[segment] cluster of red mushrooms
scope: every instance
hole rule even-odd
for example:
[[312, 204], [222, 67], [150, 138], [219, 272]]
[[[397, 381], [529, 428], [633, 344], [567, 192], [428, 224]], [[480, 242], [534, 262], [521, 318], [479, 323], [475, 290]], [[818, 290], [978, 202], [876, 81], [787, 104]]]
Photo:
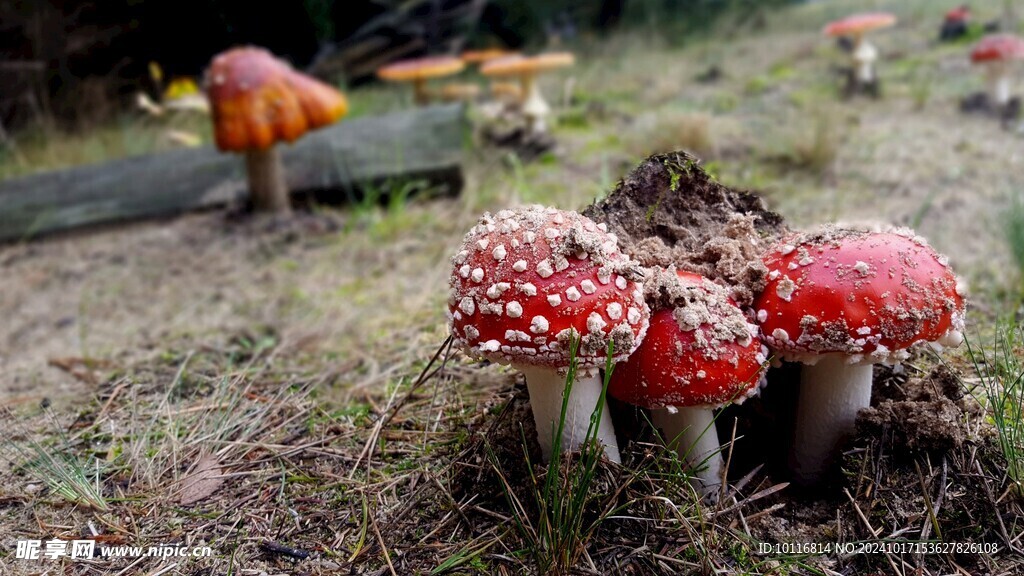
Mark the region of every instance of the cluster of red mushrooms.
[[[983, 70], [988, 86], [987, 96], [996, 109], [1003, 109], [1009, 104], [1012, 97], [1012, 67], [1015, 61], [1024, 60], [1024, 38], [1010, 33], [992, 33], [980, 39], [970, 51], [970, 61]], [[848, 38], [851, 42], [850, 57], [855, 80], [862, 85], [868, 85], [876, 80], [875, 62], [878, 58], [878, 51], [866, 38], [868, 33], [895, 25], [897, 21], [896, 15], [885, 12], [868, 12], [851, 15], [829, 23], [823, 31], [826, 36]], [[966, 5], [950, 10], [945, 17], [945, 23], [957, 23], [965, 27], [971, 15]]]
[[[471, 356], [511, 366], [524, 374], [543, 457], [548, 461], [556, 444], [563, 451], [577, 450], [585, 440], [603, 390], [600, 370], [614, 362], [607, 393], [619, 400], [647, 409], [664, 442], [695, 470], [693, 487], [704, 496], [714, 497], [725, 482], [713, 410], [750, 398], [766, 385], [765, 372], [771, 358], [803, 363], [796, 432], [790, 462], [794, 481], [811, 486], [823, 477], [844, 439], [852, 431], [857, 411], [869, 405], [873, 363], [890, 364], [906, 360], [913, 345], [957, 346], [964, 326], [964, 290], [944, 258], [908, 229], [872, 232], [826, 227], [816, 232], [791, 234], [763, 252], [769, 282], [750, 307], [741, 308], [730, 297], [726, 286], [677, 267], [644, 269], [619, 248], [617, 237], [605, 226], [576, 213], [537, 205], [485, 214], [467, 234], [454, 256], [448, 304], [450, 330], [455, 342]], [[606, 409], [596, 423], [596, 437], [613, 463], [621, 460], [612, 418]], [[567, 387], [566, 374], [574, 358], [577, 364], [576, 380]], [[565, 391], [566, 411], [561, 436], [557, 438]]]

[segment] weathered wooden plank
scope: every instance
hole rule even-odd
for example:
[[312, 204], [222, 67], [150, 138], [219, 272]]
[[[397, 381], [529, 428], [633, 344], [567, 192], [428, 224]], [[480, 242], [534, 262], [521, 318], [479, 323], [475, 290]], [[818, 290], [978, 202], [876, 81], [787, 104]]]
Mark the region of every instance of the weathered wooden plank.
[[[129, 158], [106, 163], [50, 172], [0, 182], [0, 240], [20, 239], [53, 231], [122, 220], [162, 216], [244, 200], [247, 195], [243, 157], [206, 147]], [[343, 201], [353, 196], [364, 184], [407, 179], [423, 179], [446, 186], [448, 194], [458, 194], [462, 185], [461, 159], [467, 124], [463, 108], [457, 104], [416, 109], [383, 116], [355, 119], [308, 134], [293, 145], [282, 145], [281, 151], [291, 192], [315, 192], [318, 199]]]

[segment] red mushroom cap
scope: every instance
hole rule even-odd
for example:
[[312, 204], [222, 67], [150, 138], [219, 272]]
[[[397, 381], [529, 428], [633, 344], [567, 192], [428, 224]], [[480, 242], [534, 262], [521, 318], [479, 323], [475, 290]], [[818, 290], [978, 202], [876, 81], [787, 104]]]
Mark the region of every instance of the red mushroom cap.
[[1012, 60], [1024, 58], [1024, 39], [1011, 34], [992, 34], [981, 39], [973, 48], [971, 54], [971, 61], [977, 63]]
[[695, 273], [660, 269], [651, 270], [650, 282], [656, 283], [657, 291], [668, 296], [670, 306], [653, 312], [647, 334], [637, 350], [624, 362], [614, 367], [607, 394], [628, 403], [648, 408], [704, 406], [717, 407], [730, 402], [740, 403], [758, 390], [766, 351], [757, 337], [758, 327], [749, 323], [741, 310], [729, 297], [726, 289]]
[[970, 19], [970, 10], [969, 6], [963, 5], [949, 10], [945, 15], [945, 20], [948, 22], [965, 22]]
[[626, 358], [641, 341], [648, 326], [649, 311], [642, 297], [642, 270], [618, 249], [616, 237], [581, 214], [536, 206], [520, 209], [499, 211], [496, 215], [485, 214], [468, 233], [453, 260], [449, 306], [451, 334], [469, 353], [504, 363], [565, 368], [569, 366], [570, 337], [580, 339], [577, 357], [580, 367], [602, 367], [610, 339], [615, 359]]
[[819, 232], [790, 237], [770, 249], [763, 259], [769, 271], [769, 283], [754, 305], [765, 343], [784, 358], [814, 364], [819, 354], [836, 353], [847, 355], [851, 364], [866, 359], [872, 362], [897, 363], [908, 356], [906, 349], [919, 341], [956, 346], [961, 342], [964, 323], [963, 290], [944, 257], [935, 252], [922, 238], [905, 229], [888, 232], [864, 232], [828, 227]]
[[309, 131], [333, 123], [347, 113], [348, 105], [343, 94], [331, 86], [299, 72], [264, 49], [255, 47], [240, 47], [223, 52], [214, 58], [207, 72], [205, 84], [213, 118], [215, 140], [219, 149], [227, 151], [258, 150], [267, 149], [278, 141], [293, 141]]
[[830, 23], [824, 29], [824, 34], [828, 36], [839, 36], [860, 35], [872, 30], [891, 26], [896, 23], [896, 18], [893, 14], [882, 12], [872, 12], [852, 15]]

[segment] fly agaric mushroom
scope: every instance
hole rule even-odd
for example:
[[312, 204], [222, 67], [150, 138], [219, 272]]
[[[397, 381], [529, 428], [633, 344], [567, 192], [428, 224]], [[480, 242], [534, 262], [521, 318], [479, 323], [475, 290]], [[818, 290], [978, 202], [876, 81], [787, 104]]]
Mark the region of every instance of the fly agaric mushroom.
[[874, 64], [878, 56], [877, 49], [863, 37], [870, 31], [891, 26], [896, 23], [896, 17], [890, 13], [880, 12], [870, 13], [856, 14], [828, 24], [824, 30], [825, 35], [833, 37], [850, 37], [853, 41], [853, 49], [851, 55], [854, 68], [854, 74], [857, 82], [863, 85], [869, 85], [875, 81]]
[[1024, 39], [1011, 34], [994, 34], [985, 37], [976, 44], [971, 53], [971, 61], [976, 65], [984, 66], [986, 77], [989, 85], [990, 95], [995, 105], [1001, 107], [1006, 106], [1011, 98], [1011, 89], [1010, 66], [1013, 60], [1024, 59]]
[[908, 228], [885, 232], [867, 232], [826, 227], [822, 231], [789, 237], [769, 250], [763, 259], [769, 271], [768, 285], [754, 304], [764, 341], [781, 359], [803, 363], [794, 444], [789, 459], [796, 482], [807, 485], [816, 483], [825, 471], [836, 448], [853, 429], [857, 412], [870, 404], [873, 363], [896, 364], [909, 357], [908, 348], [922, 341], [944, 346], [957, 346], [961, 342], [964, 323], [964, 290], [944, 258]]
[[[600, 401], [603, 385], [596, 371], [605, 364], [610, 341], [614, 361], [621, 361], [636, 349], [648, 327], [649, 311], [642, 297], [642, 270], [618, 249], [616, 236], [606, 232], [606, 228], [577, 213], [536, 206], [487, 214], [470, 230], [454, 258], [449, 301], [450, 329], [455, 341], [472, 355], [511, 365], [525, 375], [538, 437], [545, 461], [551, 458], [554, 434], [559, 423], [572, 342], [579, 342], [576, 358], [579, 371], [569, 393], [568, 408], [560, 441], [563, 451], [576, 450], [585, 440], [591, 415]], [[597, 424], [596, 439], [602, 443], [609, 459], [618, 463], [620, 459], [610, 415], [606, 410]]]
[[278, 141], [292, 142], [310, 130], [331, 124], [347, 113], [348, 105], [344, 95], [329, 85], [300, 73], [264, 49], [255, 47], [239, 47], [222, 53], [213, 59], [205, 80], [214, 124], [214, 134], [217, 147], [224, 151], [245, 151], [249, 186], [254, 209], [261, 211], [286, 212], [290, 209], [282, 164], [274, 144]]
[[377, 70], [377, 75], [380, 79], [393, 82], [412, 82], [414, 89], [414, 100], [417, 105], [425, 105], [429, 103], [430, 97], [426, 84], [429, 79], [457, 74], [465, 68], [465, 63], [458, 58], [450, 56], [433, 56], [404, 60], [395, 62]]
[[574, 64], [575, 58], [573, 54], [566, 52], [557, 52], [537, 55], [532, 57], [516, 55], [491, 60], [482, 65], [480, 69], [485, 76], [515, 76], [520, 79], [521, 87], [520, 111], [526, 119], [528, 132], [532, 134], [541, 134], [546, 132], [546, 119], [550, 114], [550, 107], [543, 98], [536, 81], [536, 76], [541, 73]]
[[636, 351], [613, 371], [608, 391], [609, 395], [630, 404], [650, 409], [652, 423], [663, 430], [665, 441], [677, 451], [680, 459], [699, 469], [692, 480], [695, 489], [705, 496], [712, 495], [722, 483], [723, 467], [713, 411], [729, 403], [741, 403], [759, 390], [766, 350], [758, 338], [757, 326], [749, 323], [744, 313], [729, 297], [726, 289], [695, 273], [674, 270], [652, 269], [647, 280], [648, 294], [657, 293], [658, 303], [648, 302], [659, 309], [652, 313], [647, 334]]

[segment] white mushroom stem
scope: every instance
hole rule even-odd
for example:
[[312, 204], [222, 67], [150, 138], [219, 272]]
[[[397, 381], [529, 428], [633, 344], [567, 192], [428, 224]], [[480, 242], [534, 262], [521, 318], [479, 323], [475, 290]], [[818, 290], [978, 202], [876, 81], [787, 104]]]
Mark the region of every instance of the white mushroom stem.
[[796, 483], [807, 486], [815, 484], [829, 468], [840, 444], [854, 432], [856, 416], [859, 410], [869, 406], [872, 387], [872, 363], [847, 364], [842, 355], [825, 355], [816, 364], [802, 366], [794, 443], [790, 457], [790, 466]]
[[527, 126], [529, 134], [542, 134], [546, 132], [547, 128], [547, 124], [546, 120], [550, 113], [550, 107], [544, 99], [541, 93], [534, 74], [523, 75], [522, 81], [523, 95], [523, 100], [521, 106], [521, 110], [527, 121]]
[[856, 42], [852, 55], [857, 80], [864, 85], [873, 81], [875, 77], [874, 68], [874, 63], [877, 59], [878, 55], [877, 49], [869, 42], [863, 38], [859, 38]]
[[[560, 422], [566, 378], [551, 368], [515, 366], [525, 375], [533, 414], [545, 463], [551, 460], [553, 441]], [[596, 409], [603, 390], [602, 380], [596, 373], [592, 376], [578, 375], [570, 390], [561, 439], [561, 453], [578, 450], [585, 440], [592, 415]], [[596, 427], [595, 439], [604, 445], [606, 458], [618, 464], [621, 460], [610, 414], [606, 404]]]
[[994, 103], [998, 106], [1004, 106], [1011, 100], [1011, 80], [1008, 67], [1005, 62], [1001, 61], [987, 63], [986, 70], [986, 74], [989, 91]]
[[251, 150], [246, 153], [246, 163], [250, 195], [254, 210], [260, 212], [286, 213], [290, 211], [289, 198], [284, 178], [284, 170], [276, 147], [272, 147], [265, 150]]
[[662, 431], [663, 437], [668, 447], [675, 450], [681, 460], [685, 462], [695, 471], [690, 483], [698, 493], [706, 497], [712, 497], [716, 494], [722, 482], [724, 466], [714, 420], [713, 410], [708, 407], [690, 407], [651, 409], [651, 422]]

